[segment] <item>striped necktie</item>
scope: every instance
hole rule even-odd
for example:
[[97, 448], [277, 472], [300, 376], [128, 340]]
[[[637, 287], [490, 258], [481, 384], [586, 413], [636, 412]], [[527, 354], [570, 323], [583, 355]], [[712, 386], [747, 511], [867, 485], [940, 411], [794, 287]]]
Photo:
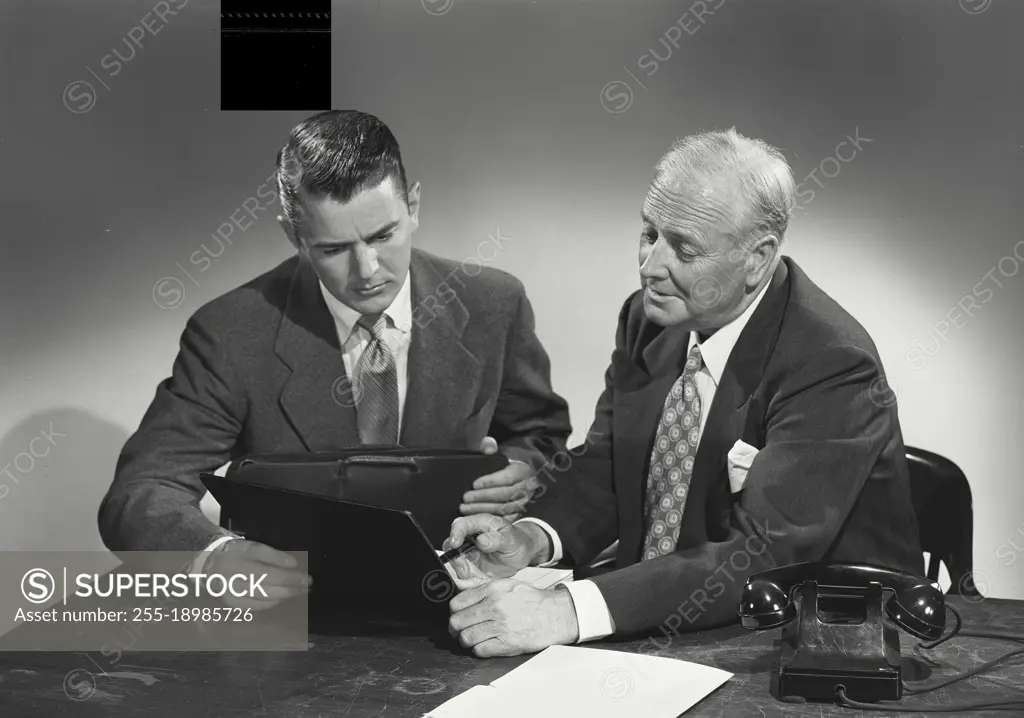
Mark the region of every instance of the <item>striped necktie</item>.
[[699, 438], [700, 414], [701, 407], [694, 379], [702, 364], [699, 345], [695, 344], [690, 351], [683, 371], [667, 395], [651, 455], [647, 482], [645, 511], [646, 527], [642, 556], [643, 561], [675, 552]]
[[396, 363], [384, 339], [383, 332], [388, 321], [384, 314], [362, 316], [356, 324], [370, 333], [371, 339], [358, 361], [356, 404], [358, 427], [362, 444], [398, 444], [399, 407]]

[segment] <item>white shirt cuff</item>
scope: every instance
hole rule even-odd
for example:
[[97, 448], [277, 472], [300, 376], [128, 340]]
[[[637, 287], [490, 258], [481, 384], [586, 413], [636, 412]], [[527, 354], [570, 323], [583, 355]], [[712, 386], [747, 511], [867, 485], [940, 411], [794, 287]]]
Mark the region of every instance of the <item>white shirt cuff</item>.
[[614, 623], [602, 594], [596, 584], [589, 580], [582, 580], [561, 584], [570, 594], [572, 598], [578, 623], [579, 637], [577, 643], [581, 643], [606, 637], [614, 633]]
[[517, 520], [513, 525], [525, 522], [530, 522], [539, 525], [550, 538], [552, 545], [552, 558], [548, 561], [537, 566], [544, 568], [554, 566], [562, 559], [563, 553], [562, 545], [556, 532], [545, 522], [541, 520], [527, 517]]
[[216, 548], [225, 543], [238, 537], [231, 535], [224, 535], [217, 538], [210, 543], [205, 550], [198, 555], [193, 561], [191, 571], [198, 574], [202, 572], [202, 568], [205, 563], [206, 559]]

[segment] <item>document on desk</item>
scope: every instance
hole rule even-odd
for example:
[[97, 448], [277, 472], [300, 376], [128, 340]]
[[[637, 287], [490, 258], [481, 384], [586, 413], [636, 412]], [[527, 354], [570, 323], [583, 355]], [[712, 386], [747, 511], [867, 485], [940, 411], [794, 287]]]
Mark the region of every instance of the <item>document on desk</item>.
[[[558, 584], [573, 581], [573, 569], [563, 569], [532, 567], [525, 567], [510, 577], [521, 582], [529, 584], [539, 589], [548, 589]], [[458, 578], [450, 563], [444, 566], [455, 581], [460, 590], [474, 584]], [[442, 555], [443, 551], [437, 551], [438, 555]]]
[[589, 718], [676, 718], [726, 682], [734, 674], [715, 668], [674, 659], [633, 653], [574, 646], [552, 646], [489, 685], [473, 687], [426, 714], [423, 718], [520, 718], [527, 715], [531, 718], [544, 718], [577, 715]]

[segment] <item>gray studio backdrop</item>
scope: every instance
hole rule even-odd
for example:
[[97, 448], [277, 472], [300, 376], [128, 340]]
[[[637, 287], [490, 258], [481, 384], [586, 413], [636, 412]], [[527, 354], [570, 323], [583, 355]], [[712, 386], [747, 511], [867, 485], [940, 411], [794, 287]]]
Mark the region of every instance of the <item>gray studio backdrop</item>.
[[[641, 202], [654, 162], [674, 139], [698, 129], [732, 127], [782, 148], [803, 191], [785, 249], [871, 332], [887, 365], [907, 442], [951, 457], [968, 473], [975, 495], [975, 565], [983, 592], [1024, 599], [1024, 572], [1016, 561], [1024, 543], [1024, 487], [1019, 456], [1024, 419], [1020, 365], [1022, 292], [1022, 63], [1016, 33], [1024, 18], [1024, 3], [1005, 0], [822, 1], [707, 0], [703, 3], [578, 0], [348, 0], [333, 4], [332, 104], [374, 112], [390, 124], [403, 145], [410, 176], [424, 184], [418, 246], [458, 259], [476, 257], [520, 276], [535, 306], [539, 335], [551, 354], [555, 387], [569, 400], [577, 439], [582, 440], [601, 387], [619, 306], [637, 285], [636, 256]], [[94, 515], [125, 437], [136, 428], [156, 386], [169, 372], [186, 319], [199, 306], [290, 256], [266, 185], [277, 149], [291, 126], [320, 107], [284, 112], [220, 112], [218, 3], [213, 0], [55, 2], [20, 0], [0, 7], [2, 192], [3, 230], [0, 391], [0, 547], [7, 549], [100, 548]], [[266, 76], [289, 57], [267, 57], [251, 71]], [[285, 91], [268, 79], [264, 93]]]

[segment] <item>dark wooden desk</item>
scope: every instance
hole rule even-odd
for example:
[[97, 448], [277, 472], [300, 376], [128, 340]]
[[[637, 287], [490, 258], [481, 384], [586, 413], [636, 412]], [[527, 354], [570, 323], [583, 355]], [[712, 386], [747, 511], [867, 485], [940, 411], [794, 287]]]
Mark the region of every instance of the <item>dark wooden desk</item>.
[[[174, 717], [249, 718], [254, 716], [307, 718], [388, 716], [393, 718], [418, 717], [473, 685], [489, 683], [530, 657], [480, 660], [457, 652], [457, 646], [421, 636], [386, 635], [365, 625], [338, 636], [311, 635], [308, 652], [278, 653], [126, 653], [116, 665], [98, 653], [0, 653], [0, 717]], [[753, 634], [738, 626], [675, 638], [663, 654], [720, 668], [736, 674], [725, 685], [685, 714], [696, 716], [773, 718], [777, 716], [932, 715], [923, 713], [879, 713], [848, 710], [830, 706], [778, 703], [769, 693], [771, 670], [776, 665], [779, 630]], [[1002, 655], [1020, 644], [976, 638], [957, 638], [930, 653], [935, 666], [925, 669], [912, 650], [915, 639], [900, 633], [907, 677], [931, 670], [928, 684]], [[1024, 695], [1024, 660], [1018, 657], [999, 668], [946, 689], [912, 699], [916, 705], [942, 706]], [[1024, 602], [988, 599], [976, 604], [950, 599], [964, 616], [965, 628], [1024, 635]], [[596, 644], [620, 650], [640, 650], [643, 642]], [[1024, 711], [976, 713], [970, 715], [1024, 715]]]

